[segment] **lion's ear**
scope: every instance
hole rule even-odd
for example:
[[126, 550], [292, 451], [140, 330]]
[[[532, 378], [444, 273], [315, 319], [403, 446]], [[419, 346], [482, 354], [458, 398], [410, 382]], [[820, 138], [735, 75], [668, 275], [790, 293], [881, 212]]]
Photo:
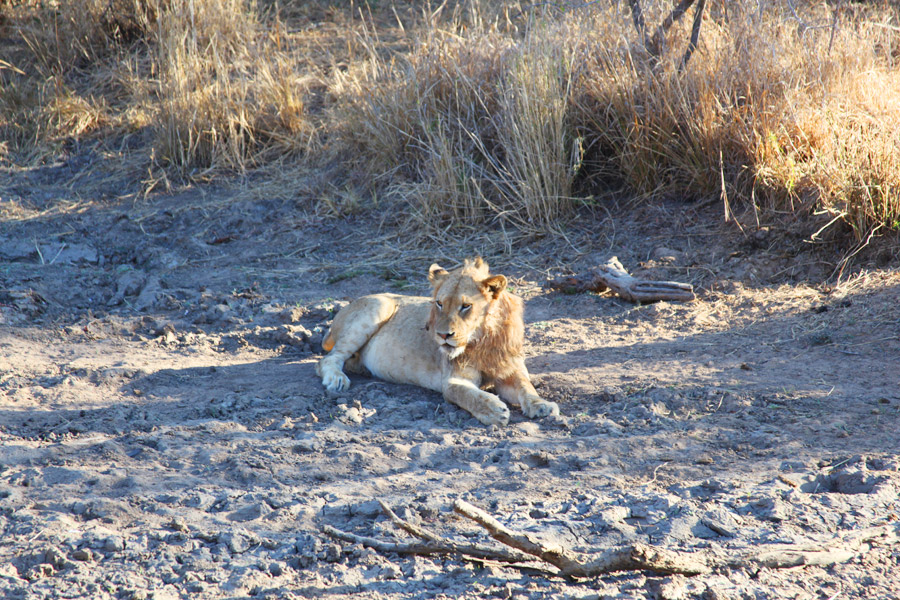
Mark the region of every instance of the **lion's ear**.
[[431, 284], [435, 285], [450, 274], [436, 263], [432, 264], [429, 270], [428, 279]]
[[503, 275], [492, 275], [481, 282], [482, 287], [489, 291], [495, 300], [507, 287], [507, 278]]

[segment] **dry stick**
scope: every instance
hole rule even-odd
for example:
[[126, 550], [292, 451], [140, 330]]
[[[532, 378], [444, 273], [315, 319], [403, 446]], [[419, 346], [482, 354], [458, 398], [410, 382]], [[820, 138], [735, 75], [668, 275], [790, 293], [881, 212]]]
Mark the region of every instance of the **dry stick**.
[[876, 542], [886, 545], [897, 543], [900, 539], [900, 524], [877, 526], [851, 532], [827, 542], [792, 545], [775, 545], [756, 548], [743, 554], [733, 561], [727, 561], [727, 566], [738, 567], [758, 566], [772, 568], [791, 568], [801, 566], [826, 566], [845, 562], [869, 550], [871, 543]]
[[872, 543], [891, 544], [900, 541], [900, 524], [878, 526], [851, 532], [828, 541], [793, 545], [767, 545], [744, 552], [733, 558], [720, 558], [706, 552], [689, 552], [655, 548], [639, 542], [588, 555], [576, 553], [557, 544], [542, 543], [523, 533], [509, 529], [487, 513], [464, 501], [456, 500], [453, 510], [485, 528], [492, 537], [511, 548], [495, 549], [480, 545], [460, 544], [441, 537], [424, 528], [413, 525], [399, 517], [384, 503], [379, 501], [383, 509], [397, 526], [425, 540], [424, 542], [394, 543], [342, 531], [325, 524], [322, 531], [333, 537], [353, 543], [359, 543], [384, 553], [417, 554], [459, 554], [473, 558], [515, 563], [530, 562], [532, 556], [556, 566], [562, 575], [579, 578], [592, 577], [619, 571], [644, 570], [665, 574], [697, 575], [707, 573], [716, 568], [791, 568], [801, 566], [826, 566], [844, 562], [870, 549]]
[[669, 281], [641, 281], [631, 276], [616, 257], [612, 257], [605, 264], [593, 268], [587, 273], [570, 277], [565, 277], [549, 282], [549, 287], [569, 292], [580, 292], [589, 291], [600, 292], [609, 289], [625, 300], [639, 303], [652, 302], [663, 300], [678, 301], [688, 301], [696, 298], [691, 284]]
[[691, 36], [689, 44], [681, 61], [679, 67], [679, 71], [684, 69], [698, 45], [700, 29], [702, 22], [702, 17], [706, 2], [706, 0], [698, 0], [695, 10]]
[[457, 551], [447, 546], [432, 542], [393, 543], [365, 536], [361, 536], [340, 530], [324, 523], [321, 527], [325, 533], [335, 538], [352, 543], [358, 543], [384, 553], [413, 554], [445, 554], [456, 553]]
[[589, 557], [588, 559], [556, 544], [551, 545], [535, 541], [527, 534], [510, 530], [494, 518], [476, 507], [462, 500], [455, 500], [454, 510], [485, 528], [492, 537], [505, 544], [537, 557], [558, 567], [562, 574], [572, 577], [591, 577], [612, 572], [634, 570], [648, 570], [660, 573], [671, 574], [677, 573], [691, 575], [702, 574], [710, 571], [706, 557], [699, 553], [679, 552], [651, 547], [644, 544], [637, 543], [607, 550]]
[[697, 575], [709, 572], [714, 568], [728, 567], [737, 568], [791, 568], [801, 566], [826, 566], [844, 562], [868, 550], [872, 542], [891, 544], [900, 541], [900, 524], [873, 527], [840, 536], [826, 543], [765, 546], [745, 552], [733, 559], [721, 559], [706, 553], [677, 551], [655, 548], [638, 543], [611, 549], [584, 557], [556, 545], [549, 545], [536, 542], [526, 534], [510, 530], [486, 513], [464, 501], [458, 500], [453, 504], [456, 511], [487, 529], [490, 535], [501, 542], [538, 557], [560, 568], [562, 574], [574, 577], [590, 577], [622, 570], [646, 570], [669, 574]]
[[379, 499], [378, 501], [382, 509], [395, 525], [414, 536], [426, 541], [451, 549], [451, 551], [477, 558], [496, 560], [506, 562], [528, 562], [533, 560], [531, 556], [515, 550], [509, 550], [504, 548], [498, 549], [478, 544], [461, 544], [438, 535], [425, 528], [412, 524], [398, 516], [386, 503]]

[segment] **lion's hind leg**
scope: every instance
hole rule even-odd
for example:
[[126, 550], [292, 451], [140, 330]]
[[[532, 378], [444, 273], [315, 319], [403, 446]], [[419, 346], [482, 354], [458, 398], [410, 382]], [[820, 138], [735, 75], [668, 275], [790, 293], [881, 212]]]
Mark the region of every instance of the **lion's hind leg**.
[[357, 299], [338, 313], [323, 345], [330, 352], [318, 364], [316, 369], [325, 388], [331, 391], [341, 391], [349, 388], [350, 381], [343, 370], [345, 362], [365, 346], [369, 340], [396, 312], [397, 304], [391, 297], [376, 295]]

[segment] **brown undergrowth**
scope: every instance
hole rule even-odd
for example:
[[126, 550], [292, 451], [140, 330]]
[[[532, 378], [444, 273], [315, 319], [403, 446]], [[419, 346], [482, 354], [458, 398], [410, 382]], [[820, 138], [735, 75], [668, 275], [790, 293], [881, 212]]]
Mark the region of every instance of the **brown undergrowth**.
[[[41, 2], [22, 0], [0, 4], [5, 59], [0, 64], [0, 160], [15, 166], [35, 165], [85, 137], [105, 141], [141, 132], [139, 149], [152, 170], [195, 181], [272, 165], [339, 168], [339, 175], [408, 206], [413, 222], [434, 231], [490, 221], [508, 232], [558, 232], [579, 206], [612, 189], [641, 200], [672, 196], [721, 202], [727, 219], [738, 213], [745, 228], [800, 220], [812, 238], [848, 230], [856, 242], [900, 226], [900, 91], [898, 10], [889, 3], [709, 2], [697, 50], [683, 69], [679, 62], [689, 34], [690, 16], [669, 29], [660, 59], [646, 52], [623, 3], [568, 5], [461, 2], [423, 8], [418, 3], [302, 4], [232, 0], [106, 0]], [[336, 193], [354, 205], [348, 208], [333, 194], [321, 194], [325, 212], [344, 214], [360, 205], [359, 192]], [[671, 6], [664, 2], [643, 2], [648, 26], [660, 22]], [[346, 183], [330, 181], [336, 191]]]

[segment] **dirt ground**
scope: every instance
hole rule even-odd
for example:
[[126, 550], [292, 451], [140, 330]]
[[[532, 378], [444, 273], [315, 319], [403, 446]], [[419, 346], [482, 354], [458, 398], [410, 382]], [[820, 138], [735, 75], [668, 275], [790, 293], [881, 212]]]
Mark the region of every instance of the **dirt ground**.
[[[675, 204], [586, 216], [559, 237], [521, 241], [510, 254], [476, 236], [457, 246], [427, 242], [383, 221], [382, 209], [333, 219], [316, 214], [310, 199], [241, 185], [194, 188], [144, 198], [113, 182], [106, 195], [84, 196], [73, 183], [82, 165], [79, 157], [31, 171], [0, 173], [0, 596], [11, 598], [491, 598], [900, 598], [900, 546], [873, 542], [842, 564], [785, 569], [731, 568], [692, 578], [632, 572], [571, 581], [535, 564], [523, 568], [450, 556], [400, 556], [333, 540], [322, 532], [322, 524], [392, 541], [409, 539], [382, 514], [376, 500], [384, 500], [406, 518], [458, 539], [494, 543], [450, 508], [459, 497], [488, 511], [508, 526], [588, 552], [632, 541], [726, 556], [777, 544], [827, 541], [862, 528], [898, 524], [900, 477], [900, 274], [894, 265], [856, 270], [835, 287], [822, 284], [834, 268], [800, 240], [792, 245], [764, 230], [742, 233], [719, 224], [718, 208]], [[388, 289], [427, 294], [426, 269], [434, 261], [447, 265], [481, 252], [526, 300], [527, 363], [540, 394], [560, 404], [562, 417], [531, 421], [515, 411], [507, 428], [488, 428], [431, 392], [356, 376], [346, 394], [326, 395], [314, 372], [323, 333], [337, 308], [354, 296]], [[603, 262], [614, 254], [637, 276], [694, 283], [697, 301], [634, 306], [611, 296], [547, 291], [547, 278]]]

